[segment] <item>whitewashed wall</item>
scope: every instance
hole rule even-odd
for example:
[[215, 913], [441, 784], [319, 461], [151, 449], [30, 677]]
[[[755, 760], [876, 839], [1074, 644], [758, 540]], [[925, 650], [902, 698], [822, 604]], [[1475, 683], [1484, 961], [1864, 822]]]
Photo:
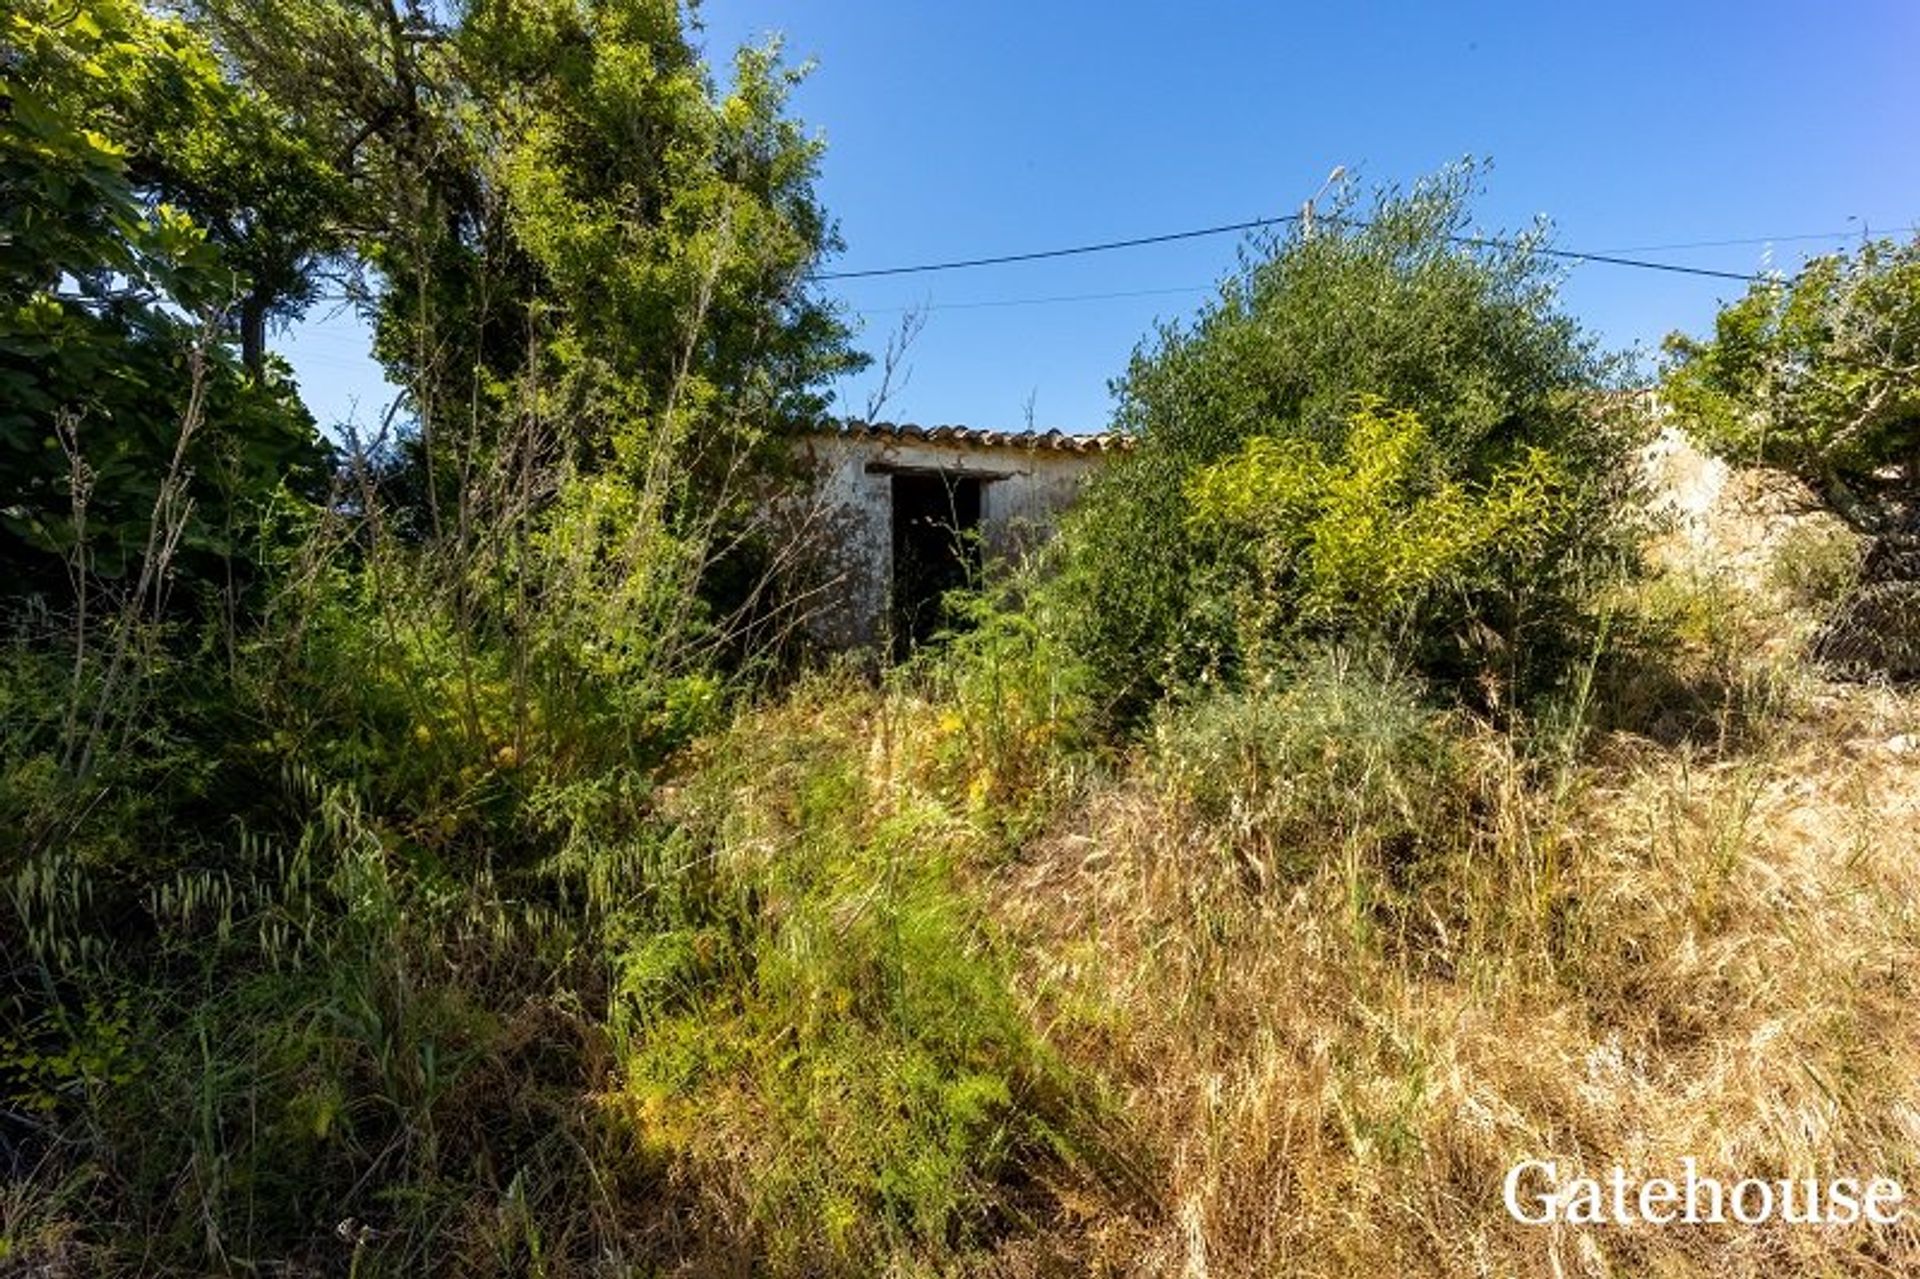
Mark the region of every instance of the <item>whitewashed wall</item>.
[[818, 642], [849, 649], [883, 639], [892, 577], [892, 469], [933, 470], [982, 478], [981, 536], [988, 561], [1014, 562], [1050, 534], [1060, 513], [1076, 498], [1087, 478], [1109, 458], [1105, 453], [1016, 444], [985, 444], [867, 435], [828, 434], [809, 437], [801, 444], [802, 456], [817, 478], [805, 520], [823, 586], [811, 609], [808, 628]]

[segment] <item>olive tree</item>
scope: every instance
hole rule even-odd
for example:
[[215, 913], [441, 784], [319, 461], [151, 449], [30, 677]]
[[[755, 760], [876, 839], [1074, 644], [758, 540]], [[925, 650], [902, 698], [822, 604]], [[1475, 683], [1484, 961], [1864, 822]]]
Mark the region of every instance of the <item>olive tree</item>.
[[1852, 252], [1817, 256], [1793, 277], [1767, 277], [1719, 313], [1709, 340], [1670, 336], [1663, 395], [1684, 426], [1708, 449], [1734, 463], [1775, 469], [1802, 479], [1825, 507], [1869, 540], [1858, 587], [1841, 603], [1815, 648], [1818, 654], [1843, 665], [1908, 675], [1920, 674], [1920, 238], [1911, 242], [1869, 241]]
[[1465, 163], [1360, 207], [1349, 188], [1331, 214], [1250, 245], [1237, 269], [1191, 323], [1166, 325], [1138, 349], [1117, 385], [1116, 426], [1135, 446], [1099, 479], [1065, 530], [1054, 600], [1076, 647], [1093, 665], [1123, 718], [1161, 693], [1196, 680], [1233, 681], [1259, 675], [1288, 650], [1310, 644], [1386, 643], [1424, 671], [1495, 702], [1553, 675], [1560, 656], [1576, 651], [1590, 586], [1631, 554], [1632, 428], [1619, 398], [1603, 396], [1614, 364], [1557, 304], [1558, 274], [1542, 250], [1544, 227], [1510, 238], [1475, 236], [1468, 211], [1477, 171]]
[[1836, 514], [1863, 533], [1877, 535], [1909, 529], [1920, 490], [1920, 238], [1908, 244], [1872, 241], [1855, 251], [1815, 257], [1796, 277], [1767, 277], [1718, 314], [1712, 338], [1700, 341], [1676, 334], [1666, 341], [1670, 364], [1664, 382], [1665, 398], [1704, 446], [1735, 463], [1772, 467], [1803, 478]]

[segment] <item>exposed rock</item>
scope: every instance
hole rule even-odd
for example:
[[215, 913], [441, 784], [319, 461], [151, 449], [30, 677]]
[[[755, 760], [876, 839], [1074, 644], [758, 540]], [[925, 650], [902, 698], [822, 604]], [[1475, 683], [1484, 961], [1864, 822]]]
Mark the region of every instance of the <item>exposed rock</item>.
[[1655, 550], [1656, 558], [1673, 568], [1706, 574], [1727, 573], [1753, 590], [1768, 590], [1769, 570], [1791, 532], [1813, 526], [1829, 526], [1837, 532], [1845, 528], [1837, 518], [1823, 510], [1811, 490], [1796, 479], [1766, 470], [1731, 468], [1725, 461], [1702, 452], [1681, 430], [1669, 424], [1642, 452], [1640, 462], [1649, 487], [1653, 511], [1668, 522], [1669, 533]]

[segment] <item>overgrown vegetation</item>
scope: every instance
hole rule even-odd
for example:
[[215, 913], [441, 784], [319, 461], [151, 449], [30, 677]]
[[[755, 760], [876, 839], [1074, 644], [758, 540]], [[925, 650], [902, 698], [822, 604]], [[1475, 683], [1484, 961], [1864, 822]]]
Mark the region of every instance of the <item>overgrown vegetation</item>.
[[1757, 283], [1716, 317], [1714, 338], [1703, 342], [1676, 333], [1667, 344], [1672, 363], [1663, 392], [1703, 442], [1734, 461], [1786, 469], [1807, 480], [1834, 511], [1863, 532], [1881, 532], [1910, 512], [1920, 446], [1920, 243], [1866, 242], [1855, 252], [1816, 257], [1790, 279], [1776, 275]]
[[[777, 49], [747, 50], [717, 83], [672, 3], [555, 0], [430, 11], [369, 0], [214, 0], [183, 15], [94, 0], [10, 10], [0, 122], [0, 366], [6, 632], [0, 646], [0, 1270], [33, 1274], [1889, 1274], [1920, 1263], [1913, 1230], [1531, 1231], [1503, 1215], [1499, 1179], [1523, 1155], [1661, 1169], [1690, 1154], [1732, 1173], [1915, 1175], [1914, 878], [1901, 840], [1920, 801], [1920, 710], [1904, 694], [1822, 685], [1748, 582], [1639, 568], [1628, 401], [1600, 395], [1608, 365], [1556, 305], [1534, 249], [1467, 242], [1466, 169], [1256, 246], [1200, 319], [1142, 349], [1125, 380], [1120, 424], [1138, 437], [1039, 566], [948, 603], [964, 628], [876, 679], [791, 643], [805, 601], [764, 512], [786, 479], [781, 431], [823, 408], [827, 378], [860, 359], [806, 278], [835, 242], [810, 188], [818, 147], [787, 114]], [[314, 432], [266, 327], [336, 289], [366, 309], [403, 400], [381, 425]], [[1797, 608], [1824, 609], [1847, 590], [1852, 543], [1785, 539], [1772, 570]]]
[[1821, 657], [1840, 669], [1905, 678], [1920, 674], [1920, 239], [1904, 244], [1885, 239], [1866, 242], [1855, 252], [1818, 256], [1792, 278], [1769, 276], [1719, 313], [1712, 340], [1698, 341], [1676, 333], [1667, 343], [1670, 362], [1663, 389], [1680, 420], [1710, 448], [1735, 463], [1771, 467], [1803, 481], [1824, 507], [1872, 542], [1851, 591], [1831, 617], [1819, 647]]
[[[1632, 557], [1630, 448], [1642, 428], [1624, 402], [1599, 396], [1610, 366], [1554, 300], [1555, 275], [1538, 252], [1543, 229], [1508, 239], [1469, 239], [1474, 167], [1463, 163], [1402, 192], [1386, 191], [1363, 213], [1347, 188], [1335, 213], [1276, 241], [1259, 242], [1190, 326], [1168, 326], [1137, 351], [1118, 389], [1117, 426], [1136, 436], [1135, 450], [1101, 476], [1074, 518], [1058, 591], [1075, 642], [1112, 690], [1123, 722], [1164, 692], [1209, 672], [1232, 681], [1257, 676], [1270, 651], [1393, 628], [1416, 637], [1422, 671], [1454, 684], [1482, 683], [1484, 700], [1507, 702], [1552, 684], [1577, 652], [1591, 594]], [[1348, 496], [1288, 506], [1285, 492], [1310, 493], [1334, 473]], [[1369, 540], [1381, 533], [1397, 541], [1373, 565]], [[1249, 618], [1248, 599], [1268, 600], [1266, 618]], [[1477, 532], [1458, 520], [1472, 511], [1484, 524]]]

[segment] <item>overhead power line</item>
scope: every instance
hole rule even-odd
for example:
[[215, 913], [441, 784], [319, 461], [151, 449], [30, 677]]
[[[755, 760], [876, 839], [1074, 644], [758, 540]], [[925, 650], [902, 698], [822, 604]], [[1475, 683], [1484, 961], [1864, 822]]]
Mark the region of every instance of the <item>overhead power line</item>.
[[[1602, 253], [1621, 254], [1688, 250], [1702, 248], [1741, 247], [1811, 241], [1827, 241], [1853, 239], [1862, 236], [1861, 228], [1840, 231], [1708, 240], [1696, 240], [1687, 242], [1615, 246], [1595, 251]], [[1912, 232], [1914, 227], [1895, 227], [1895, 231]]]
[[[824, 282], [929, 273], [1029, 262], [1092, 254], [1255, 230], [1296, 223], [1301, 215], [1292, 214], [1169, 233], [1019, 253], [817, 274], [814, 279]], [[1845, 239], [1857, 232], [1839, 232], [1645, 246], [1624, 250], [1588, 252], [1538, 247], [1533, 251], [1559, 259], [1730, 280], [1747, 283], [1759, 282], [1765, 276], [1626, 257], [1622, 253], [1743, 245], [1819, 239]], [[1512, 241], [1484, 237], [1450, 236], [1452, 242], [1475, 248], [1515, 247]], [[1320, 221], [1365, 229], [1367, 221], [1322, 215]]]
[[986, 299], [944, 303], [929, 301], [907, 305], [862, 307], [852, 308], [860, 315], [1014, 307], [1117, 300], [1159, 296], [1200, 294], [1212, 291], [1212, 284], [1016, 298]]
[[[1605, 254], [1537, 247], [1533, 250], [1541, 255], [1577, 262], [1586, 262], [1730, 280], [1755, 284], [1765, 279], [1762, 275], [1724, 271], [1669, 263], [1664, 263]], [[1512, 247], [1511, 242], [1485, 238], [1450, 236], [1452, 242], [1472, 247]]]
[[816, 280], [827, 281], [911, 274], [1027, 262], [1138, 247], [1259, 229], [1298, 221], [1298, 215], [1287, 215], [1172, 233], [1115, 241], [1022, 253], [924, 264], [824, 273], [814, 276]]

